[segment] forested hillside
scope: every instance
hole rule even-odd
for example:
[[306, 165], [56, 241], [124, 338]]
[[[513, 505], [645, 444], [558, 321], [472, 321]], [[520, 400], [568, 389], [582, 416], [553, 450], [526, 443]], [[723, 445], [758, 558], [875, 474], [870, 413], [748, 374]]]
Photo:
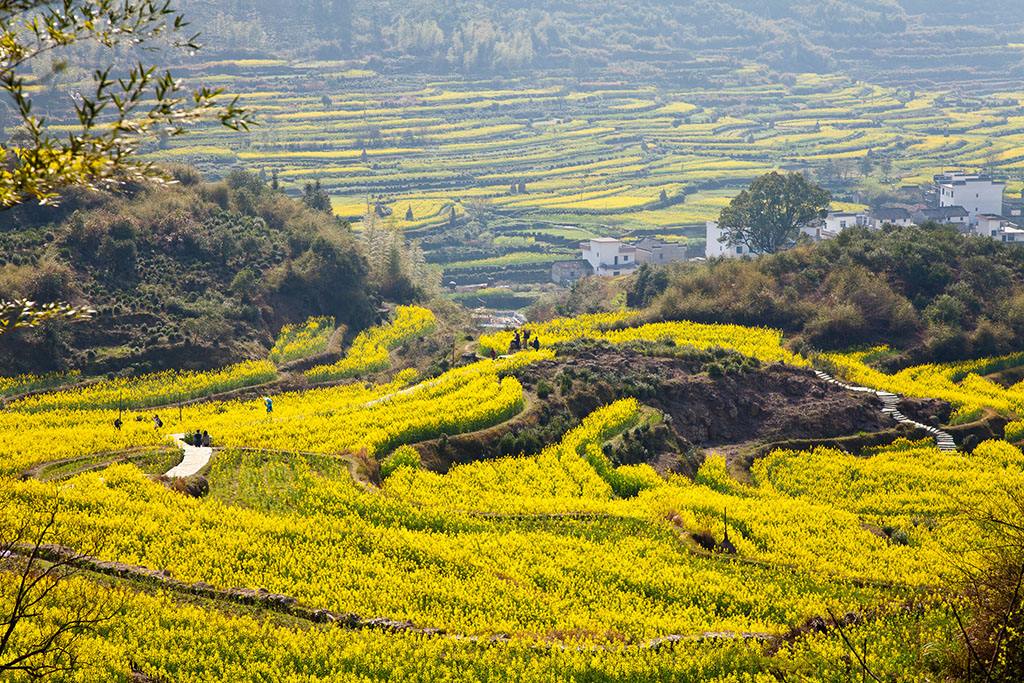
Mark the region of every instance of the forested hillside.
[[542, 9], [517, 0], [438, 2], [434, 0], [309, 0], [293, 3], [189, 0], [184, 6], [218, 49], [255, 54], [286, 51], [298, 56], [325, 58], [371, 58], [377, 67], [455, 71], [478, 75], [557, 69], [628, 71], [671, 77], [681, 61], [739, 58], [757, 59], [780, 71], [827, 71], [839, 68], [865, 75], [869, 66], [883, 66], [893, 75], [920, 72], [925, 78], [954, 78], [942, 70], [955, 66], [956, 77], [1020, 66], [1022, 54], [1008, 44], [1024, 20], [1024, 6], [1017, 2], [933, 4], [922, 0], [831, 0], [827, 2], [776, 0], [706, 0], [683, 3], [666, 0], [615, 1], [571, 0], [544, 4]]
[[89, 325], [51, 325], [41, 330], [5, 336], [0, 360], [6, 369], [40, 371], [75, 366], [98, 372], [125, 368], [210, 367], [246, 357], [263, 357], [281, 325], [313, 315], [330, 315], [354, 330], [373, 322], [368, 265], [361, 246], [342, 222], [274, 191], [255, 176], [238, 172], [222, 183], [202, 183], [193, 171], [179, 170], [177, 184], [138, 189], [121, 196], [79, 192], [66, 197], [58, 207], [27, 206], [7, 213], [0, 225], [0, 290], [7, 296], [43, 301], [66, 300], [95, 307], [99, 314]]
[[905, 348], [903, 355], [889, 359], [894, 364], [932, 360], [946, 361], [1010, 353], [1019, 350], [1024, 342], [1024, 252], [989, 239], [964, 236], [951, 227], [927, 226], [887, 231], [847, 230], [836, 239], [755, 260], [740, 260], [681, 265], [667, 277], [642, 273], [633, 285], [630, 300], [635, 306], [653, 301], [655, 315], [666, 318], [778, 326], [819, 350], [883, 344]]

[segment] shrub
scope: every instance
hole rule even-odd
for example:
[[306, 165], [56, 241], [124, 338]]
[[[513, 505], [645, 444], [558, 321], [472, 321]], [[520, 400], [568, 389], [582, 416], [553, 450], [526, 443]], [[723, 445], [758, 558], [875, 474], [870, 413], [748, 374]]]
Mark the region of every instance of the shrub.
[[545, 400], [553, 393], [553, 387], [545, 380], [540, 380], [537, 385], [536, 390], [537, 395], [540, 399]]

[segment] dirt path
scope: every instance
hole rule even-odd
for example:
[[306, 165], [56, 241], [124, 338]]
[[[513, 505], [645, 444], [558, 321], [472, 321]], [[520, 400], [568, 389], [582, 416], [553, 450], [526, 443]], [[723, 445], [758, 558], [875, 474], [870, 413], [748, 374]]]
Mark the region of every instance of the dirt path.
[[434, 379], [411, 386], [374, 399], [365, 403], [363, 407], [371, 407], [397, 397], [411, 394], [428, 389], [439, 384], [440, 379]]
[[819, 370], [815, 370], [815, 373], [820, 379], [848, 390], [861, 393], [874, 393], [883, 403], [882, 412], [890, 416], [896, 421], [930, 433], [936, 440], [937, 445], [940, 451], [953, 452], [957, 451], [957, 446], [952, 435], [933, 426], [927, 425], [908, 418], [899, 410], [901, 397], [894, 393], [872, 389], [867, 387], [846, 384], [839, 381], [830, 375]]
[[183, 452], [183, 457], [180, 463], [166, 472], [164, 476], [171, 478], [183, 478], [195, 475], [207, 465], [212, 455], [212, 448], [191, 446], [184, 442], [184, 434], [172, 434], [175, 443]]

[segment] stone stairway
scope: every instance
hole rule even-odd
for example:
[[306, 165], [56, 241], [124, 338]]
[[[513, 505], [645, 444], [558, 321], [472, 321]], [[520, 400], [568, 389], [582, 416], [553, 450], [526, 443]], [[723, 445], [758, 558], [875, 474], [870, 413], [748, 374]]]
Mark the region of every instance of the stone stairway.
[[955, 452], [957, 447], [953, 436], [933, 426], [924, 424], [908, 418], [899, 410], [901, 399], [899, 395], [890, 392], [875, 390], [865, 387], [846, 384], [839, 381], [827, 373], [819, 370], [813, 371], [820, 379], [848, 390], [863, 393], [873, 393], [883, 402], [882, 412], [889, 415], [899, 423], [906, 424], [925, 431], [932, 435], [935, 439], [939, 450], [947, 452]]

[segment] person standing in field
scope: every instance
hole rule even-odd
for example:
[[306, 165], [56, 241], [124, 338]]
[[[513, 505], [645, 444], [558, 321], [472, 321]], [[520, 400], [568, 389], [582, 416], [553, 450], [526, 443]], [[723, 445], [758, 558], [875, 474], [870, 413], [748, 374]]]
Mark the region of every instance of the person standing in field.
[[272, 398], [268, 396], [264, 398], [266, 410], [266, 412], [269, 416], [273, 411], [273, 403]]

